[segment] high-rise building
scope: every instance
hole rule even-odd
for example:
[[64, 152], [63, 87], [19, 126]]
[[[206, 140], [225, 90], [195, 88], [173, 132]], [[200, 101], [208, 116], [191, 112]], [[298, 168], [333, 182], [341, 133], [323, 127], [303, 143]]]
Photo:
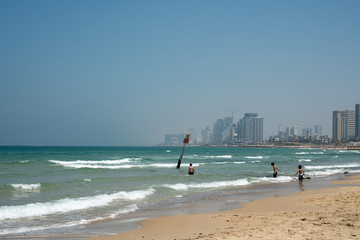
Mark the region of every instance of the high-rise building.
[[239, 141], [246, 144], [249, 143], [262, 143], [263, 141], [263, 117], [257, 115], [259, 114], [255, 113], [245, 113], [244, 117], [238, 121], [238, 137]]
[[312, 128], [306, 128], [302, 129], [302, 137], [305, 139], [311, 139], [313, 137], [313, 133]]
[[322, 134], [322, 125], [315, 125], [314, 128], [314, 134], [313, 139], [316, 140], [320, 140], [323, 135]]
[[355, 138], [358, 140], [360, 140], [360, 104], [356, 104], [355, 107]]
[[205, 144], [210, 144], [211, 142], [211, 135], [210, 128], [208, 127], [206, 127], [205, 130], [202, 130], [202, 143]]
[[355, 138], [355, 109], [349, 109], [345, 111], [346, 117], [345, 137], [346, 140], [350, 140]]
[[333, 111], [333, 121], [332, 136], [333, 140], [338, 142], [340, 141], [344, 141], [346, 137], [346, 111]]
[[221, 144], [223, 139], [224, 125], [224, 120], [222, 119], [218, 119], [215, 123], [213, 127], [213, 143], [216, 144]]
[[314, 134], [318, 136], [319, 137], [323, 135], [322, 130], [322, 125], [315, 125], [314, 128]]

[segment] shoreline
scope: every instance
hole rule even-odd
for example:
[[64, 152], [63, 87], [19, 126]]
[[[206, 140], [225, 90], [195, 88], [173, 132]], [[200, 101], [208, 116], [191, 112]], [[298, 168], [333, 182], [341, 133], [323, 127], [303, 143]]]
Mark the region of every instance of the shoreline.
[[[93, 238], [93, 240], [146, 239], [226, 239], [271, 239], [279, 237], [286, 239], [303, 239], [309, 237], [308, 239], [360, 239], [360, 175], [351, 175], [344, 180], [332, 182], [333, 186], [316, 188], [308, 190], [301, 189], [294, 193], [279, 196], [267, 197], [240, 204], [237, 209], [204, 213], [189, 214], [150, 218], [142, 221], [140, 229], [120, 233], [114, 236], [104, 236]], [[339, 233], [332, 232], [335, 228]]]

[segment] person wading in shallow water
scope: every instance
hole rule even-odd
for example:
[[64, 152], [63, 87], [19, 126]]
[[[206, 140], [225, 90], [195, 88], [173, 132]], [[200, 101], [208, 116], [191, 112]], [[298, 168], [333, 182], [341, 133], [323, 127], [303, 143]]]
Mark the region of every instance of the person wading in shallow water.
[[281, 171], [280, 172], [282, 171], [278, 168], [277, 167], [274, 163], [273, 161], [271, 164], [271, 166], [272, 166], [274, 171], [273, 176], [275, 179], [277, 176], [277, 170]]
[[298, 170], [296, 174], [295, 173], [295, 177], [298, 173], [299, 175], [299, 179], [298, 177], [299, 181], [299, 185], [302, 186], [303, 186], [303, 180], [304, 170], [302, 169], [302, 165], [299, 165], [298, 168]]
[[193, 175], [195, 171], [194, 166], [193, 168], [192, 164], [191, 162], [188, 170], [188, 173], [189, 175]]

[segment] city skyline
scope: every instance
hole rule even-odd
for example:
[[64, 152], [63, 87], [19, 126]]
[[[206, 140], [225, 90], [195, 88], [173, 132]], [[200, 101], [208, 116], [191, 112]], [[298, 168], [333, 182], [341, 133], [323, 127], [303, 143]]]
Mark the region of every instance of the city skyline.
[[[295, 141], [299, 138], [318, 141], [322, 139], [328, 143], [328, 139], [332, 139], [334, 143], [338, 142], [355, 141], [360, 139], [360, 104], [355, 104], [353, 109], [348, 109], [339, 111], [335, 109], [332, 113], [332, 135], [323, 132], [323, 124], [317, 124], [312, 127], [302, 127], [291, 125], [285, 126], [285, 129], [281, 129], [279, 123], [278, 128], [278, 134], [271, 136], [267, 139], [263, 139], [263, 117], [258, 115], [258, 113], [245, 113], [243, 118], [234, 122], [233, 111], [231, 116], [217, 119], [213, 125], [213, 130], [208, 126], [201, 131], [201, 137], [196, 135], [192, 137], [192, 142], [198, 144], [198, 143], [207, 145], [210, 144], [242, 144], [263, 143], [269, 141]], [[254, 125], [255, 123], [249, 123], [256, 120], [249, 120], [257, 118], [261, 119], [261, 126], [256, 128], [259, 130], [252, 130], [253, 133], [251, 133], [247, 130], [246, 123]], [[165, 144], [170, 143], [166, 139], [167, 136], [176, 136], [176, 142], [180, 143], [180, 141], [184, 133], [178, 134], [169, 134], [165, 135]], [[261, 136], [262, 137], [250, 137], [252, 134]], [[300, 134], [300, 130], [302, 130], [302, 134]], [[192, 132], [190, 130], [186, 132]]]
[[121, 1], [48, 1], [2, 0], [0, 4], [0, 27], [2, 34], [0, 41], [0, 80], [0, 145], [124, 146], [133, 145], [154, 145], [164, 141], [164, 134], [185, 132], [190, 128], [200, 131], [224, 116], [232, 115], [236, 119], [240, 119], [246, 113], [256, 112], [263, 116], [264, 139], [278, 133], [278, 125], [312, 127], [317, 124], [323, 124], [323, 132], [332, 135], [332, 111], [351, 108], [353, 104], [360, 102], [358, 91], [360, 87], [360, 1], [351, 0], [289, 1], [284, 0], [268, 1], [156, 1], [145, 2]]

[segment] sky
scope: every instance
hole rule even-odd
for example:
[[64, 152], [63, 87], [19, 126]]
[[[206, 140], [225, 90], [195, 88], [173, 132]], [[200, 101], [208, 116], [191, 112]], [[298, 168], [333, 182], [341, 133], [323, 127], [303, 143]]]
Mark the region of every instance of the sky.
[[360, 101], [360, 0], [322, 0], [282, 0], [190, 1], [186, 0], [162, 1], [110, 1], [0, 0], [0, 145], [122, 146], [135, 145], [150, 145], [164, 142], [164, 134], [186, 133], [190, 128], [196, 129], [197, 137], [208, 125], [211, 129], [217, 119], [233, 115], [236, 122], [248, 112], [257, 113], [264, 117], [264, 134], [266, 138], [289, 125], [296, 125], [303, 129], [318, 124], [323, 125], [323, 133], [331, 136], [332, 111], [337, 110], [353, 109]]

